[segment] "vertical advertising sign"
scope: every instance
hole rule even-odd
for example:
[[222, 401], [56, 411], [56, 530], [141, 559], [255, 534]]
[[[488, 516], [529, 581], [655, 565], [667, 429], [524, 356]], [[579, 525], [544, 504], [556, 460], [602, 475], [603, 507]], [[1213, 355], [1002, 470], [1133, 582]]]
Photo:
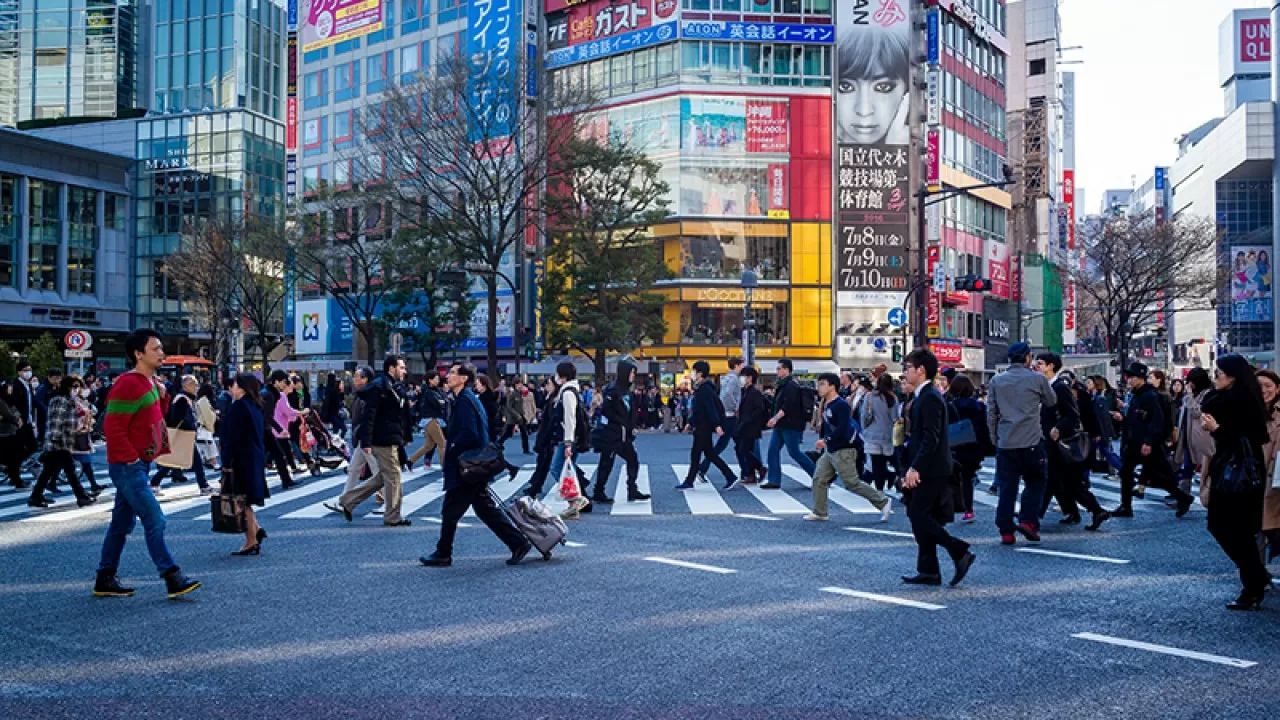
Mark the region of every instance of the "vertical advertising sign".
[[1073, 346], [1077, 343], [1076, 322], [1076, 287], [1073, 279], [1065, 282], [1063, 304], [1063, 345], [1069, 347]]
[[935, 192], [941, 189], [940, 168], [941, 159], [940, 132], [937, 128], [930, 128], [927, 133], [927, 162], [926, 183], [930, 192]]
[[1063, 173], [1063, 208], [1066, 224], [1066, 246], [1069, 251], [1075, 251], [1075, 226], [1074, 169], [1066, 169]]
[[522, 91], [526, 90], [527, 80], [517, 81], [515, 75], [519, 58], [518, 47], [521, 34], [520, 17], [520, 4], [515, 0], [473, 0], [468, 5], [468, 25], [466, 31], [466, 56], [471, 67], [468, 80], [468, 96], [476, 115], [476, 122], [471, 129], [471, 141], [488, 143], [509, 137], [513, 131], [512, 125]]
[[836, 83], [833, 95], [835, 132], [835, 276], [837, 308], [896, 306], [908, 288], [907, 241], [910, 228], [910, 137], [909, 128], [910, 44], [911, 32], [906, 3], [901, 0], [852, 0], [837, 4], [836, 29]]
[[927, 273], [935, 278], [935, 282], [929, 288], [927, 292], [927, 308], [926, 312], [927, 338], [937, 338], [941, 336], [941, 300], [942, 294], [945, 289], [945, 273], [942, 277], [942, 289], [939, 289], [938, 276], [937, 271], [940, 267], [940, 246], [933, 246], [928, 248], [927, 265]]
[[296, 151], [297, 145], [298, 110], [298, 105], [296, 96], [291, 96], [287, 100], [286, 135], [286, 148], [288, 152], [292, 152]]
[[789, 189], [788, 172], [789, 166], [785, 164], [769, 164], [768, 169], [769, 186], [768, 195], [768, 218], [789, 219]]
[[299, 49], [298, 45], [297, 20], [297, 0], [289, 0], [289, 12], [290, 24], [287, 38], [286, 115], [286, 209], [291, 210], [296, 209], [298, 164], [297, 161], [297, 129], [299, 120], [298, 103]]

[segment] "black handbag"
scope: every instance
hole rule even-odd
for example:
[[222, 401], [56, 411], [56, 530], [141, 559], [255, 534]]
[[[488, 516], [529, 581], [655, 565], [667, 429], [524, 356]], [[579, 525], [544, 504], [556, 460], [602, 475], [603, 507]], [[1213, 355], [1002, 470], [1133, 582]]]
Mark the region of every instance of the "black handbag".
[[229, 492], [234, 485], [233, 472], [230, 468], [224, 468], [220, 480], [221, 490], [219, 494], [210, 497], [210, 507], [212, 523], [212, 531], [216, 533], [241, 534], [245, 533], [247, 520], [246, 515], [247, 502], [244, 495], [234, 495]]
[[1263, 471], [1246, 438], [1241, 437], [1235, 452], [1222, 468], [1218, 476], [1214, 477], [1211, 486], [1211, 492], [1226, 495], [1242, 495], [1259, 490], [1263, 485]]
[[1083, 463], [1088, 459], [1091, 445], [1087, 433], [1078, 429], [1076, 433], [1067, 437], [1060, 437], [1058, 441], [1058, 447], [1065, 461], [1071, 464]]
[[975, 428], [972, 422], [968, 419], [962, 419], [948, 425], [949, 446], [954, 448], [960, 446], [977, 443], [978, 441]]
[[502, 445], [496, 442], [492, 442], [482, 447], [464, 452], [459, 455], [459, 479], [465, 485], [477, 485], [486, 484], [493, 478], [505, 470], [507, 466]]
[[73, 436], [73, 453], [78, 454], [88, 454], [93, 452], [92, 442], [89, 434], [85, 433], [78, 433]]

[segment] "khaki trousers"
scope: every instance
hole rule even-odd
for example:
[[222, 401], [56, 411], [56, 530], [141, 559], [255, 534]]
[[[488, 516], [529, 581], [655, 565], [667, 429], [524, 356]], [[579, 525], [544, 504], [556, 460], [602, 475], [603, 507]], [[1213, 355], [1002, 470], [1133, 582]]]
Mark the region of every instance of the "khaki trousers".
[[442, 455], [439, 463], [443, 464], [443, 450], [446, 446], [444, 435], [437, 419], [433, 418], [429, 420], [425, 433], [425, 438], [424, 445], [416, 451], [409, 457], [410, 463], [416, 463], [426, 454], [437, 448], [441, 449]]
[[826, 517], [829, 512], [828, 496], [830, 486], [837, 474], [847, 489], [872, 503], [878, 509], [883, 509], [889, 500], [887, 496], [859, 479], [856, 461], [856, 450], [852, 448], [845, 448], [834, 453], [827, 451], [817, 460], [812, 487], [815, 515]]
[[[379, 490], [383, 490], [384, 504], [383, 524], [395, 524], [401, 521], [401, 472], [397, 446], [374, 446], [372, 452], [379, 471], [362, 484], [343, 493], [339, 500], [339, 506], [350, 511]], [[356, 453], [364, 453], [362, 449], [355, 449]]]

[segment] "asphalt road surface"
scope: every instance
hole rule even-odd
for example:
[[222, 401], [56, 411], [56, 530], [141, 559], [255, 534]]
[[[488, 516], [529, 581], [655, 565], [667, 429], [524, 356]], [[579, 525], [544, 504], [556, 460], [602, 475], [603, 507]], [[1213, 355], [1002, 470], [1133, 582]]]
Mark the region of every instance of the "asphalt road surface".
[[[974, 546], [978, 562], [958, 589], [905, 587], [898, 576], [914, 571], [916, 549], [903, 511], [882, 525], [872, 507], [854, 497], [834, 493], [829, 523], [802, 522], [811, 494], [793, 465], [780, 491], [722, 490], [718, 474], [691, 494], [673, 489], [688, 460], [689, 437], [645, 434], [637, 442], [652, 502], [614, 505], [570, 522], [570, 544], [545, 563], [534, 553], [518, 568], [507, 567], [505, 547], [473, 517], [459, 530], [452, 568], [424, 568], [416, 558], [435, 548], [440, 504], [438, 468], [409, 473], [404, 507], [413, 527], [385, 528], [369, 502], [350, 524], [319, 506], [341, 490], [340, 473], [309, 479], [302, 488], [274, 492], [260, 516], [269, 534], [260, 557], [230, 557], [242, 538], [209, 533], [206, 504], [191, 483], [165, 488], [169, 546], [184, 570], [205, 585], [181, 600], [167, 600], [137, 528], [127, 545], [120, 575], [139, 592], [130, 599], [95, 599], [90, 591], [110, 502], [79, 510], [67, 499], [48, 511], [29, 510], [21, 493], [0, 491], [0, 614], [0, 718], [819, 718], [1095, 718], [1274, 718], [1280, 706], [1280, 592], [1269, 596], [1262, 612], [1231, 613], [1221, 607], [1239, 591], [1234, 569], [1205, 530], [1203, 508], [1179, 520], [1154, 491], [1130, 519], [1113, 519], [1096, 535], [1046, 519], [1043, 545], [1001, 547], [993, 525], [994, 499], [979, 488], [977, 523], [950, 527]], [[524, 488], [534, 459], [516, 452], [512, 461], [526, 465], [516, 480], [494, 483], [507, 498]], [[1095, 479], [1105, 505], [1117, 486]], [[598, 458], [582, 458], [590, 473]]]

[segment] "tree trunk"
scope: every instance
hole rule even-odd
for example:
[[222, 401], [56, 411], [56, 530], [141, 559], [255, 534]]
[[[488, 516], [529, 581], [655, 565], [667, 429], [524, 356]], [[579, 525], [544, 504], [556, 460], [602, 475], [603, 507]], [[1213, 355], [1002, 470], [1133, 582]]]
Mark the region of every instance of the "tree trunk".
[[600, 387], [606, 382], [607, 376], [607, 354], [605, 349], [601, 348], [596, 348], [593, 359], [595, 375], [595, 384]]
[[[497, 294], [497, 274], [489, 273], [486, 277], [486, 283], [488, 314], [486, 325], [487, 353], [487, 373], [491, 379], [495, 379], [497, 371], [497, 349], [496, 344], [498, 299]], [[497, 264], [495, 263], [491, 266], [496, 268]]]

